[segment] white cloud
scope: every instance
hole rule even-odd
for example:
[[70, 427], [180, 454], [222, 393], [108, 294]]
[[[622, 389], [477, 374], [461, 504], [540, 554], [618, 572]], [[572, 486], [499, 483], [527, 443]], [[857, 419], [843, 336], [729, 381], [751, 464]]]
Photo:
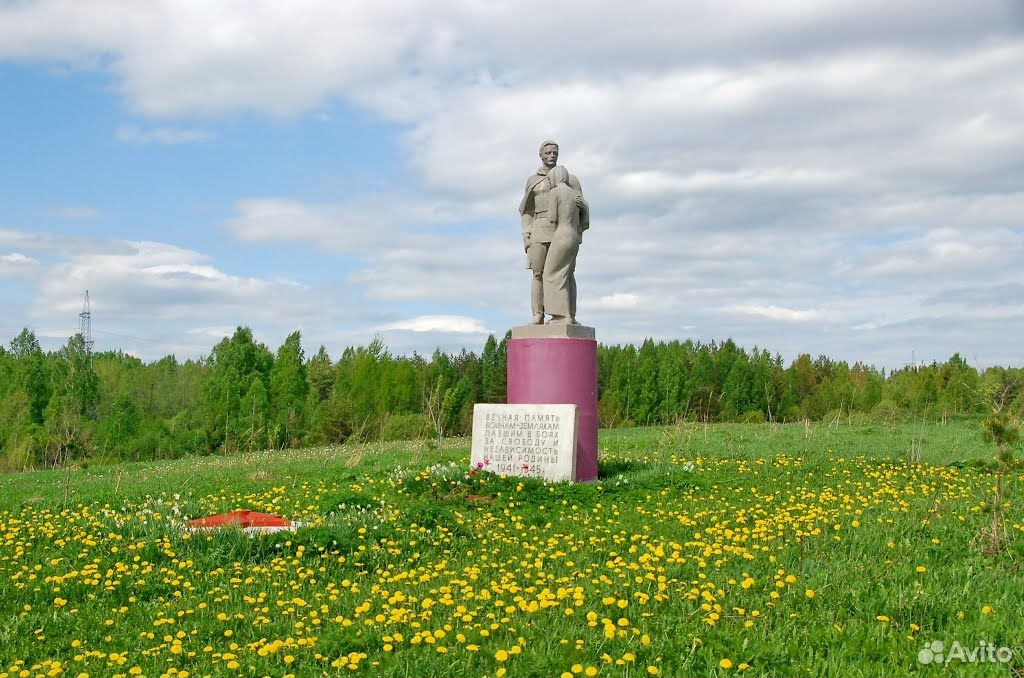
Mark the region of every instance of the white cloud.
[[394, 240], [395, 231], [417, 217], [425, 216], [422, 210], [408, 207], [402, 201], [379, 195], [364, 195], [357, 201], [346, 204], [309, 204], [290, 199], [277, 197], [249, 198], [236, 201], [236, 216], [224, 223], [229, 233], [242, 240], [272, 242], [306, 242], [320, 249], [333, 252], [347, 252], [363, 249], [374, 243]]
[[832, 187], [841, 187], [858, 178], [848, 173], [824, 169], [804, 168], [770, 167], [725, 172], [719, 171], [698, 171], [685, 175], [656, 170], [639, 170], [622, 173], [618, 178], [624, 193], [640, 199], [661, 194], [678, 195], [693, 193], [709, 193], [718, 191], [729, 193], [752, 190], [770, 191], [776, 193], [788, 190], [826, 189]]
[[[30, 250], [46, 252], [72, 253], [81, 249], [95, 247], [98, 240], [90, 238], [75, 236], [60, 235], [38, 232], [28, 232], [11, 229], [0, 228], [0, 248]], [[105, 246], [115, 250], [118, 246], [114, 242], [106, 242]]]
[[198, 327], [187, 330], [187, 335], [192, 335], [219, 340], [226, 337], [230, 337], [234, 332], [236, 328], [235, 326], [211, 326], [209, 327]]
[[50, 212], [54, 215], [63, 218], [74, 219], [91, 220], [100, 216], [100, 212], [95, 208], [85, 205], [70, 205], [53, 208]]
[[822, 321], [827, 319], [830, 315], [815, 309], [808, 309], [804, 310], [787, 308], [774, 305], [734, 304], [723, 308], [724, 312], [763, 317], [775, 320], [802, 322]]
[[38, 261], [32, 258], [19, 253], [10, 253], [8, 254], [0, 255], [0, 263], [14, 266], [15, 265], [33, 265], [38, 264]]
[[224, 228], [238, 239], [254, 242], [302, 242], [324, 251], [339, 253], [401, 246], [404, 239], [420, 237], [425, 232], [450, 230], [451, 226], [473, 219], [507, 212], [514, 200], [489, 202], [485, 200], [458, 202], [451, 200], [440, 200], [409, 192], [390, 191], [377, 193], [365, 193], [343, 203], [309, 203], [283, 197], [248, 197], [235, 202], [235, 215], [223, 224]]
[[[251, 110], [284, 116], [315, 110], [339, 96], [403, 127], [400, 142], [417, 185], [376, 194], [354, 191], [345, 202], [307, 202], [282, 194], [239, 199], [225, 230], [248, 243], [296, 242], [357, 260], [348, 282], [379, 314], [359, 327], [382, 327], [411, 315], [406, 304], [427, 302], [496, 328], [527, 320], [529, 275], [523, 266], [515, 209], [523, 181], [536, 166], [536, 145], [547, 136], [561, 141], [564, 163], [581, 177], [593, 216], [579, 259], [580, 320], [597, 324], [606, 341], [678, 336], [682, 330], [708, 340], [726, 335], [793, 354], [805, 350], [893, 363], [912, 345], [941, 359], [964, 344], [989, 357], [1009, 355], [1007, 337], [1024, 333], [1024, 317], [1010, 299], [1020, 291], [1024, 196], [1024, 124], [1022, 12], [1013, 1], [982, 0], [969, 4], [875, 0], [687, 3], [639, 2], [628, 7], [596, 3], [346, 3], [237, 0], [219, 3], [45, 0], [0, 8], [0, 58], [67, 60], [75, 67], [108, 69], [129, 105], [144, 116], [188, 119]], [[83, 263], [89, 271], [110, 268], [111, 279], [140, 280], [147, 295], [191, 293], [248, 311], [252, 298], [296, 292], [285, 282], [231, 275], [196, 254], [140, 252], [138, 243], [110, 242], [110, 255]], [[70, 282], [81, 284], [76, 245], [0, 230], [0, 248], [60, 252]], [[124, 129], [129, 139], [196, 141], [204, 130], [161, 123]], [[306, 321], [301, 292], [292, 319]], [[417, 330], [387, 330], [406, 342]], [[549, 40], [548, 26], [573, 27]], [[165, 305], [186, 314], [189, 305]]]
[[121, 142], [139, 144], [148, 144], [152, 143], [165, 144], [179, 144], [206, 141], [214, 138], [212, 133], [202, 129], [189, 129], [169, 127], [156, 127], [146, 129], [134, 124], [126, 124], [118, 127], [114, 137]]
[[491, 332], [478, 319], [465, 316], [453, 315], [427, 315], [389, 323], [378, 327], [382, 331], [399, 330], [417, 332], [434, 332], [468, 334], [481, 334], [485, 335]]
[[620, 310], [636, 308], [642, 304], [643, 300], [639, 295], [630, 293], [615, 293], [600, 297], [594, 302], [592, 306], [597, 309]]
[[309, 308], [310, 302], [304, 300], [305, 291], [300, 285], [275, 283], [261, 278], [230, 275], [207, 262], [207, 257], [197, 252], [164, 243], [121, 241], [113, 251], [101, 243], [89, 250], [82, 251], [54, 264], [40, 286], [37, 305], [49, 312], [55, 311], [70, 312], [80, 308], [83, 291], [90, 290], [95, 311], [120, 320], [142, 317], [167, 320], [192, 319], [205, 316], [213, 318], [236, 317], [238, 324], [245, 324], [247, 313], [266, 318], [275, 313], [268, 305], [275, 302]]
[[0, 254], [0, 277], [6, 277], [23, 276], [35, 271], [39, 265], [39, 261], [36, 259], [17, 252]]
[[22, 324], [51, 329], [37, 332], [53, 349], [75, 331], [85, 291], [89, 290], [97, 349], [123, 348], [150, 360], [173, 352], [184, 358], [208, 354], [214, 344], [240, 326], [251, 326], [258, 340], [275, 349], [293, 329], [301, 329], [308, 348], [324, 343], [335, 356], [347, 345], [367, 343], [379, 332], [394, 350], [429, 351], [438, 346], [455, 351], [468, 340], [476, 347], [490, 331], [479, 318], [450, 314], [424, 315], [397, 320], [395, 310], [362, 307], [352, 293], [339, 294], [337, 287], [323, 283], [302, 284], [289, 279], [234, 274], [200, 252], [161, 242], [78, 238], [70, 251], [59, 237], [43, 233], [26, 233], [9, 230], [0, 232], [0, 245], [11, 241], [30, 246], [45, 257], [41, 260], [16, 252], [0, 255], [0, 275], [17, 274], [34, 286], [34, 297], [27, 301]]
[[327, 308], [317, 301], [324, 296], [303, 285], [287, 280], [276, 280], [232, 274], [218, 267], [204, 254], [167, 243], [76, 238], [72, 249], [59, 237], [42, 233], [25, 233], [9, 230], [0, 232], [0, 241], [11, 241], [30, 246], [45, 258], [41, 260], [19, 253], [0, 255], [0, 272], [27, 271], [23, 277], [34, 286], [34, 296], [27, 305], [23, 323], [52, 329], [40, 335], [62, 340], [75, 330], [85, 291], [89, 289], [98, 349], [124, 347], [152, 359], [173, 351], [192, 358], [209, 351], [214, 330], [249, 324], [273, 342], [281, 340], [304, 318], [313, 326], [330, 324], [347, 311], [343, 302], [335, 301]]
[[[956, 46], [993, 32], [1011, 33], [1020, 12], [1004, 0], [978, 0], [968, 8], [911, 0], [894, 5], [883, 0], [844, 0], [757, 5], [740, 0], [719, 3], [636, 1], [630, 8], [573, 1], [554, 4], [538, 1], [513, 4], [438, 3], [419, 1], [353, 4], [303, 0], [283, 4], [269, 0], [233, 0], [212, 4], [173, 0], [161, 3], [120, 0], [43, 0], [5, 5], [0, 11], [0, 58], [59, 59], [112, 69], [121, 79], [121, 89], [138, 110], [154, 115], [209, 114], [248, 108], [286, 114], [309, 109], [333, 94], [344, 93], [392, 107], [396, 116], [416, 115], [444, 104], [450, 93], [436, 84], [452, 82], [514, 86], [528, 80], [568, 80], [565, 76], [650, 70], [675, 62], [749, 63], [752, 56], [769, 55], [784, 60], [804, 51], [816, 54], [826, 47], [836, 52], [870, 42], [905, 44], [915, 47], [947, 43]], [[768, 93], [763, 80], [739, 78], [716, 82], [704, 101], [723, 110], [746, 105]], [[887, 73], [867, 66], [847, 73], [839, 84], [854, 89]], [[539, 48], [543, 31], [536, 17], [546, 26], [573, 26], [549, 49]], [[671, 98], [672, 92], [660, 92], [662, 102]]]
[[852, 275], [883, 278], [901, 277], [936, 281], [940, 289], [950, 280], [1001, 281], [1004, 277], [1019, 278], [1016, 265], [1024, 256], [1024, 233], [1006, 229], [988, 229], [970, 233], [956, 228], [946, 227], [931, 230], [917, 236], [875, 248]]

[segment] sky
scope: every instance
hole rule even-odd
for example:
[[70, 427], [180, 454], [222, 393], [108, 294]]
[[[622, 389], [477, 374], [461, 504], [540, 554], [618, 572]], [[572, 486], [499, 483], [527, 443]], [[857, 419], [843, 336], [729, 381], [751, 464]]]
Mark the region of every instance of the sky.
[[525, 178], [536, 171], [541, 140], [558, 140], [562, 163], [580, 179], [592, 219], [577, 260], [578, 316], [605, 344], [675, 339], [732, 340], [793, 358], [804, 352], [888, 369], [960, 355], [978, 367], [1024, 363], [1024, 0], [848, 0], [585, 2], [249, 0], [0, 0], [0, 342], [29, 326], [47, 348], [57, 348], [77, 329], [85, 291], [89, 290], [96, 350], [124, 350], [145, 360], [198, 358], [242, 324], [273, 350], [297, 328], [309, 355], [323, 344], [332, 355], [380, 336], [394, 354], [481, 348], [487, 336], [530, 321], [529, 286], [517, 208]]

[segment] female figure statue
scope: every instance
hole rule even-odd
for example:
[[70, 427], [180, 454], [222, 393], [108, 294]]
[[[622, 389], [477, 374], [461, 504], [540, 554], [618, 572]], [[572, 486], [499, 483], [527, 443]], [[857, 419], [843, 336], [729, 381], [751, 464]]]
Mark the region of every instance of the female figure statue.
[[560, 165], [551, 169], [547, 174], [548, 190], [548, 215], [555, 230], [545, 259], [542, 278], [543, 282], [543, 312], [551, 316], [549, 323], [576, 324], [576, 290], [575, 271], [577, 254], [582, 240], [582, 232], [589, 227], [589, 217], [586, 202], [581, 200], [581, 192], [570, 184], [570, 174], [565, 167]]

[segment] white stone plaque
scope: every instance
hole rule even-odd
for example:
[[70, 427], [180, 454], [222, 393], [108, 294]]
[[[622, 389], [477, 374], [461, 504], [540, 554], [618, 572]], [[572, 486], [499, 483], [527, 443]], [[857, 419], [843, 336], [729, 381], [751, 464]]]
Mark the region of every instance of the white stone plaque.
[[539, 477], [551, 481], [574, 480], [577, 442], [577, 404], [478, 404], [474, 406], [471, 459], [472, 468], [504, 475]]

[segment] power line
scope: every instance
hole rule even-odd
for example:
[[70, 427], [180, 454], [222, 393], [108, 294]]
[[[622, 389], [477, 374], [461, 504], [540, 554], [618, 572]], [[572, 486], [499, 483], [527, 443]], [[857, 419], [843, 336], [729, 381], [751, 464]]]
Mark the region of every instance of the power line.
[[97, 333], [109, 336], [130, 339], [158, 345], [174, 346], [178, 345], [171, 341], [156, 340], [137, 336], [99, 330], [96, 330]]

